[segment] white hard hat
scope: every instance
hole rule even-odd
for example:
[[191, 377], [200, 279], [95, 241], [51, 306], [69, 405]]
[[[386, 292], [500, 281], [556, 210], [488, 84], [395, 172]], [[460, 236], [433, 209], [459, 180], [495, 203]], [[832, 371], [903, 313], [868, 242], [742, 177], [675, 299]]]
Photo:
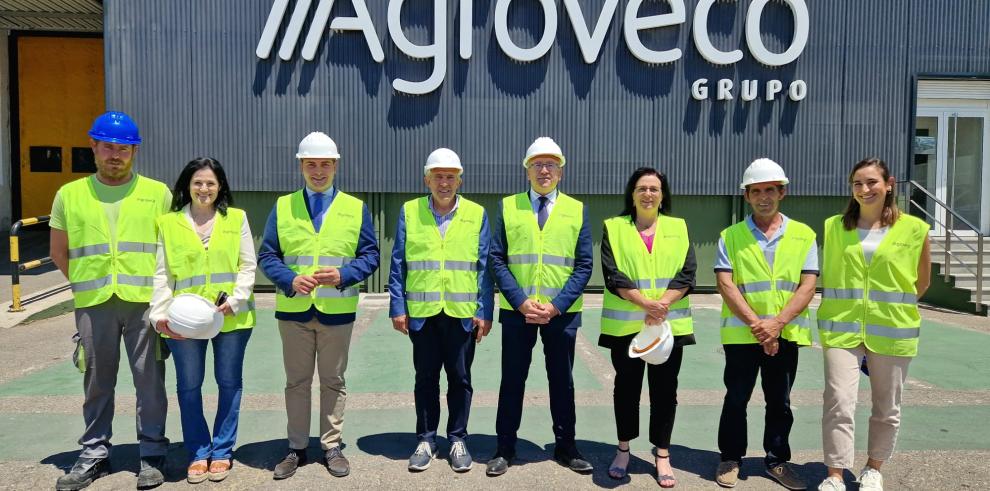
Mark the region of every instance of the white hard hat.
[[184, 337], [194, 339], [211, 339], [219, 333], [224, 323], [223, 314], [217, 311], [214, 305], [208, 300], [199, 295], [188, 293], [182, 293], [173, 298], [167, 312], [169, 324], [169, 329]]
[[640, 358], [649, 364], [656, 365], [665, 363], [668, 359], [672, 351], [674, 342], [669, 322], [665, 321], [659, 325], [644, 325], [643, 329], [636, 335], [629, 345], [628, 354], [629, 358]]
[[445, 148], [439, 148], [430, 153], [427, 159], [424, 169], [424, 175], [427, 175], [431, 169], [437, 168], [452, 169], [457, 169], [460, 175], [463, 171], [463, 167], [457, 154], [452, 150]]
[[549, 155], [557, 157], [560, 161], [561, 168], [565, 165], [565, 158], [559, 145], [551, 137], [538, 137], [528, 148], [523, 163], [524, 167], [528, 167], [529, 161], [534, 157], [542, 155]]
[[740, 189], [746, 189], [746, 185], [769, 182], [779, 182], [785, 186], [789, 181], [780, 165], [768, 158], [759, 158], [751, 163], [744, 172], [742, 181], [740, 185]]
[[339, 159], [340, 157], [336, 144], [329, 136], [321, 132], [312, 132], [300, 141], [296, 158], [322, 158]]

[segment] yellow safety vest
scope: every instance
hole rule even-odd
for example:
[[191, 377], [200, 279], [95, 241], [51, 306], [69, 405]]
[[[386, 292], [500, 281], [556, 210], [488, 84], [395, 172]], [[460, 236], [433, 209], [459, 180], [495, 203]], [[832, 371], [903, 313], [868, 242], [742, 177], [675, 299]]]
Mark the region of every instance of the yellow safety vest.
[[[236, 208], [228, 208], [226, 217], [218, 212], [215, 217], [213, 229], [208, 245], [205, 249], [198, 235], [190, 224], [183, 211], [169, 213], [158, 217], [158, 225], [163, 238], [166, 260], [170, 276], [169, 280], [174, 283], [173, 296], [183, 293], [194, 293], [214, 302], [220, 292], [233, 293], [240, 266], [240, 241], [243, 224], [246, 219], [244, 211]], [[233, 316], [226, 316], [221, 332], [250, 328], [255, 325], [255, 301], [252, 293], [245, 309]]]
[[[303, 189], [294, 193], [278, 198], [276, 208], [278, 237], [285, 264], [297, 274], [311, 274], [323, 267], [342, 267], [354, 259], [356, 255], [363, 215], [363, 202], [338, 190], [325, 216], [320, 232], [315, 231], [305, 201], [306, 197]], [[318, 311], [328, 314], [356, 313], [358, 301], [358, 287], [355, 285], [341, 290], [334, 286], [319, 286], [308, 295], [297, 294], [291, 298], [278, 291], [276, 295], [276, 310], [283, 312], [305, 312], [315, 305]]]
[[[762, 318], [773, 318], [787, 305], [800, 283], [802, 269], [810, 249], [816, 246], [816, 234], [809, 226], [789, 218], [784, 232], [775, 248], [774, 263], [772, 267], [767, 262], [763, 252], [745, 220], [726, 229], [721, 233], [733, 270], [733, 281], [755, 313]], [[745, 323], [735, 317], [723, 300], [721, 316], [721, 340], [723, 344], [758, 344], [757, 340]], [[811, 345], [811, 324], [809, 312], [806, 308], [782, 329], [780, 336], [801, 346]]]
[[[506, 235], [508, 268], [528, 298], [544, 303], [550, 302], [562, 289], [573, 272], [577, 242], [583, 222], [583, 203], [559, 192], [552, 211], [541, 230], [536, 219], [528, 192], [505, 197], [502, 202], [503, 221]], [[575, 302], [568, 308], [566, 312], [581, 312], [583, 303], [583, 296], [579, 296]], [[500, 292], [500, 308], [510, 310], [514, 308]]]
[[898, 219], [888, 230], [867, 266], [857, 231], [844, 229], [841, 216], [833, 216], [825, 221], [824, 261], [822, 271], [823, 299], [817, 313], [819, 333], [823, 347], [852, 348], [864, 343], [871, 351], [885, 355], [911, 357], [916, 356], [921, 323], [917, 305], [917, 291], [918, 267], [924, 242], [930, 227], [920, 219], [901, 213]]
[[157, 236], [156, 218], [167, 208], [169, 191], [163, 183], [134, 174], [135, 183], [132, 189], [122, 200], [115, 230], [116, 237], [111, 237], [108, 219], [92, 185], [91, 177], [78, 179], [63, 186], [59, 191], [65, 212], [65, 222], [68, 239], [68, 274], [74, 298], [75, 309], [101, 304], [114, 295], [125, 301], [148, 303], [151, 299], [156, 266]]
[[430, 196], [407, 201], [403, 207], [406, 235], [404, 254], [407, 268], [405, 290], [408, 316], [419, 318], [429, 317], [443, 312], [454, 318], [472, 318], [477, 311], [479, 298], [477, 265], [481, 227], [485, 210], [481, 206], [460, 196], [456, 211], [443, 237], [441, 237], [433, 214], [429, 207]]
[[[652, 250], [648, 251], [631, 216], [621, 216], [608, 219], [605, 224], [617, 268], [634, 282], [642, 295], [651, 300], [659, 300], [667, 290], [668, 284], [683, 267], [690, 244], [686, 225], [683, 219], [659, 215]], [[637, 333], [642, 329], [646, 314], [640, 307], [606, 290], [604, 294], [601, 325], [602, 334], [621, 336]], [[670, 305], [667, 317], [674, 336], [693, 334], [693, 323], [689, 300], [686, 296]]]

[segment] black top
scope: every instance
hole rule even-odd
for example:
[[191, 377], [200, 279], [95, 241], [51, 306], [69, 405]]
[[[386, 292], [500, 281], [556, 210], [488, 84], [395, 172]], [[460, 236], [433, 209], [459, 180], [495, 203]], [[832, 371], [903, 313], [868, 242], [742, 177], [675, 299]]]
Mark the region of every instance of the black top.
[[[601, 247], [601, 263], [606, 289], [614, 295], [619, 296], [618, 289], [637, 289], [636, 284], [625, 274], [618, 269], [610, 243], [607, 228], [603, 228]], [[683, 267], [672, 279], [668, 285], [667, 289], [678, 289], [687, 288], [686, 296], [692, 292], [695, 285], [697, 266], [693, 246], [689, 244]], [[616, 336], [601, 333], [598, 343], [599, 346], [610, 348], [622, 348], [628, 345], [634, 335]], [[693, 334], [675, 336], [674, 347], [696, 344], [696, 341]], [[654, 247], [658, 246], [655, 242]]]

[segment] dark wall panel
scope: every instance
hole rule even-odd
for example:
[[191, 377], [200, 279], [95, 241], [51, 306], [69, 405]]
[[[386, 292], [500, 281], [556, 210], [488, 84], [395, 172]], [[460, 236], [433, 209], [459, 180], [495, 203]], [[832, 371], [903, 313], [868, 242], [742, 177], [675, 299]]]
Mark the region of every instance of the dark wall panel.
[[[865, 155], [887, 158], [899, 176], [906, 171], [913, 77], [920, 73], [990, 73], [990, 4], [984, 0], [944, 0], [807, 1], [811, 19], [810, 43], [795, 62], [779, 68], [762, 67], [749, 53], [744, 36], [748, 0], [715, 3], [708, 24], [713, 44], [723, 50], [742, 49], [744, 60], [731, 66], [714, 66], [703, 59], [691, 40], [696, 0], [686, 0], [687, 23], [640, 33], [645, 44], [655, 49], [681, 48], [684, 57], [674, 63], [656, 66], [642, 63], [628, 51], [622, 29], [627, 1], [620, 1], [596, 64], [585, 64], [562, 1], [557, 2], [558, 30], [549, 54], [532, 63], [519, 63], [504, 55], [494, 38], [494, 1], [473, 1], [471, 60], [458, 57], [458, 1], [448, 0], [447, 76], [441, 88], [426, 96], [399, 95], [391, 85], [396, 76], [420, 81], [430, 74], [432, 63], [404, 56], [391, 41], [386, 24], [387, 1], [366, 1], [387, 60], [375, 63], [360, 33], [327, 31], [312, 62], [302, 60], [300, 51], [319, 0], [314, 0], [294, 56], [288, 62], [278, 59], [284, 24], [269, 60], [258, 59], [254, 52], [273, 0], [106, 0], [105, 25], [108, 107], [130, 112], [138, 120], [146, 140], [138, 157], [140, 171], [171, 182], [183, 164], [195, 156], [212, 155], [229, 167], [233, 187], [247, 191], [285, 191], [300, 185], [294, 147], [308, 131], [323, 130], [336, 139], [343, 155], [337, 181], [344, 190], [375, 192], [419, 192], [424, 158], [435, 147], [448, 146], [460, 154], [466, 166], [465, 193], [508, 193], [526, 186], [520, 162], [528, 143], [546, 133], [560, 142], [569, 158], [562, 189], [575, 194], [608, 194], [620, 191], [631, 169], [653, 164], [669, 174], [676, 194], [736, 194], [741, 173], [750, 160], [766, 155], [782, 163], [792, 178], [791, 193], [810, 195], [844, 195], [846, 170]], [[517, 45], [532, 46], [542, 34], [543, 22], [536, 0], [515, 0], [509, 11], [509, 29]], [[762, 21], [763, 41], [773, 51], [788, 47], [795, 27], [790, 10], [780, 2], [769, 3]], [[433, 38], [432, 1], [406, 0], [402, 15], [405, 33], [413, 43], [427, 43]], [[762, 100], [767, 79], [806, 80], [810, 92], [804, 101]], [[738, 86], [743, 79], [759, 79], [762, 97], [750, 103], [739, 100]], [[715, 83], [722, 78], [734, 80], [734, 101], [714, 101]], [[712, 99], [697, 102], [689, 96], [692, 81], [708, 78]], [[586, 22], [595, 22], [605, 0], [581, 0]], [[647, 1], [640, 11], [642, 16], [670, 12], [667, 1]], [[352, 1], [334, 1], [331, 17], [353, 15]], [[284, 25], [295, 6], [291, 1]]]

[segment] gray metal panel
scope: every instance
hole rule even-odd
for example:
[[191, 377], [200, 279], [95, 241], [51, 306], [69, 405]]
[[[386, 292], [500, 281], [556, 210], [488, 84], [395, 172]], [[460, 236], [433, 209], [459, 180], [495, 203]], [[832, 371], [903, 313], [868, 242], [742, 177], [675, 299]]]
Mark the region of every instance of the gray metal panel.
[[[432, 94], [416, 97], [397, 94], [390, 84], [397, 76], [419, 81], [429, 75], [432, 63], [408, 58], [393, 45], [386, 26], [386, 1], [367, 2], [387, 60], [375, 64], [360, 33], [328, 31], [313, 62], [301, 60], [301, 40], [291, 61], [257, 59], [253, 51], [273, 1], [269, 0], [168, 1], [107, 0], [107, 107], [133, 112], [146, 138], [138, 165], [149, 174], [171, 182], [182, 163], [198, 155], [213, 155], [226, 164], [235, 189], [285, 191], [300, 185], [294, 157], [296, 142], [311, 130], [323, 130], [335, 138], [343, 154], [337, 183], [348, 191], [422, 192], [421, 165], [432, 148], [446, 145], [459, 153], [466, 167], [464, 193], [509, 193], [526, 187], [520, 160], [531, 139], [546, 133], [558, 140], [569, 158], [562, 189], [575, 195], [620, 193], [630, 171], [642, 164], [654, 165], [669, 174], [676, 194], [736, 194], [741, 173], [750, 160], [764, 155], [781, 162], [791, 177], [793, 194], [844, 195], [846, 171], [863, 156], [885, 157], [899, 176], [906, 169], [913, 75], [932, 72], [990, 73], [986, 22], [989, 6], [985, 0], [808, 2], [812, 22], [809, 44], [798, 61], [780, 68], [761, 67], [749, 52], [743, 35], [748, 2], [716, 2], [709, 23], [713, 42], [719, 49], [743, 49], [743, 61], [725, 68], [702, 60], [690, 37], [695, 2], [687, 1], [687, 22], [676, 27], [640, 32], [645, 44], [656, 49], [682, 48], [683, 58], [669, 65], [651, 66], [634, 59], [621, 35], [626, 2], [620, 2], [596, 64], [584, 64], [563, 2], [557, 2], [559, 23], [556, 40], [548, 55], [532, 63], [516, 63], [501, 52], [494, 37], [494, 2], [474, 2], [471, 60], [458, 57], [458, 2], [448, 1], [447, 75], [443, 86]], [[803, 101], [775, 100], [739, 101], [738, 86], [742, 79], [769, 80], [807, 80], [810, 95]], [[508, 15], [512, 38], [521, 46], [533, 46], [542, 32], [543, 21], [533, 2], [513, 2]], [[770, 50], [783, 51], [793, 35], [792, 13], [780, 2], [770, 2], [762, 19], [763, 39]], [[431, 40], [433, 15], [427, 0], [407, 1], [402, 17], [405, 33], [415, 43]], [[689, 85], [698, 78], [710, 79], [710, 92], [721, 77], [735, 81], [734, 101], [693, 101]], [[581, 1], [586, 21], [596, 21], [604, 0]], [[640, 16], [670, 11], [666, 2], [644, 2]], [[336, 1], [330, 16], [353, 15], [351, 1]], [[277, 53], [285, 27], [274, 44]]]

